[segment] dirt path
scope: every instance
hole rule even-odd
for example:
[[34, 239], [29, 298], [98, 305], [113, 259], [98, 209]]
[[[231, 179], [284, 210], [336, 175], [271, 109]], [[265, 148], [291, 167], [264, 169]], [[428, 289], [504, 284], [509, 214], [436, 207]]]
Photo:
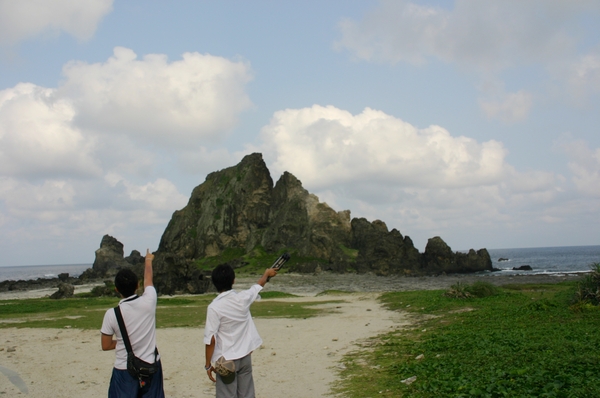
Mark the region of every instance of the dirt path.
[[[376, 302], [380, 291], [392, 291], [445, 289], [457, 282], [470, 283], [483, 280], [499, 285], [510, 283], [541, 283], [571, 280], [576, 276], [537, 275], [507, 276], [455, 275], [417, 278], [393, 277], [379, 277], [372, 275], [340, 275], [324, 273], [319, 275], [282, 274], [273, 279], [265, 290], [281, 291], [296, 294], [301, 297], [280, 300], [291, 305], [303, 301], [341, 300], [342, 302], [322, 305], [329, 312], [319, 317], [304, 319], [256, 319], [256, 324], [265, 345], [253, 354], [253, 360], [257, 397], [311, 398], [324, 396], [337, 376], [342, 356], [356, 348], [356, 343], [387, 331], [409, 325], [409, 318], [404, 314], [385, 310]], [[76, 397], [106, 397], [115, 352], [101, 352], [99, 331], [86, 331], [66, 329], [10, 329], [0, 330], [0, 396], [46, 397], [51, 396]], [[167, 397], [214, 397], [214, 387], [203, 371], [204, 360], [203, 329], [175, 328], [157, 330], [157, 340], [164, 367], [165, 390]], [[34, 297], [42, 297], [54, 291], [28, 291], [0, 294], [0, 299]], [[239, 277], [233, 288], [243, 289], [255, 282], [256, 277]], [[326, 290], [336, 290], [357, 293], [315, 297], [319, 293]]]
[[[343, 302], [321, 305], [328, 310], [325, 315], [306, 319], [256, 319], [257, 327], [264, 341], [264, 346], [253, 354], [253, 360], [257, 397], [313, 398], [323, 396], [329, 391], [330, 383], [335, 380], [342, 355], [356, 348], [356, 342], [408, 324], [407, 318], [401, 314], [385, 310], [376, 302], [376, 293], [357, 293], [349, 295], [317, 297], [304, 297], [281, 300], [291, 305], [303, 301], [339, 300]], [[3, 329], [0, 339], [0, 366], [19, 375], [28, 394], [19, 391], [19, 383], [13, 384], [6, 375], [0, 375], [0, 395], [39, 397], [57, 396], [72, 397], [105, 397], [115, 352], [101, 352], [99, 331], [86, 331], [67, 329]], [[157, 330], [157, 339], [163, 362], [166, 396], [171, 397], [214, 397], [214, 387], [203, 371], [204, 360], [203, 329], [174, 328]]]

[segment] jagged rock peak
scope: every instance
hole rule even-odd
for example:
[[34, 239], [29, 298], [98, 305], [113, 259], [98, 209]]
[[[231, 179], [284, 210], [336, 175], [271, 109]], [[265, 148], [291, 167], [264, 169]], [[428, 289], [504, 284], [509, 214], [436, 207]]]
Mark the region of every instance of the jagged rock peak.
[[390, 230], [382, 220], [351, 219], [349, 210], [337, 212], [305, 189], [300, 180], [287, 171], [282, 174], [275, 185], [261, 154], [254, 153], [244, 157], [237, 165], [208, 174], [204, 182], [194, 189], [187, 205], [174, 213], [161, 239], [155, 258], [156, 287], [164, 293], [182, 292], [201, 293], [207, 287], [206, 271], [199, 266], [208, 259], [231, 258], [232, 253], [237, 256], [235, 264], [244, 265], [244, 256], [254, 253], [276, 254], [285, 250], [292, 253], [296, 263], [286, 269], [312, 273], [317, 269], [341, 272], [373, 272], [380, 275], [399, 273], [419, 275], [424, 273], [457, 272], [491, 269], [491, 261], [486, 250], [464, 254], [455, 253], [438, 237], [434, 238], [423, 256], [414, 246], [412, 240], [395, 229]]

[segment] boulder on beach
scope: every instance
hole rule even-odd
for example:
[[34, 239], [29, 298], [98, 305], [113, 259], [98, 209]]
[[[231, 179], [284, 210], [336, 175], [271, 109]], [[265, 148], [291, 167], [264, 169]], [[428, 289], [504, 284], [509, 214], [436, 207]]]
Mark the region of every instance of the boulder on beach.
[[62, 282], [58, 284], [58, 290], [49, 297], [52, 299], [58, 299], [69, 298], [73, 297], [74, 291], [74, 286], [70, 284]]

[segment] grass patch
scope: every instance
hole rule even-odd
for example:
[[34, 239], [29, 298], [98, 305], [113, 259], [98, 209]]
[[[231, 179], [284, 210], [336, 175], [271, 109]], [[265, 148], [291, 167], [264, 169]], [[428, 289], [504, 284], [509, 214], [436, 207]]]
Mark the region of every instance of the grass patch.
[[269, 291], [267, 292], [261, 291], [260, 295], [262, 299], [271, 299], [284, 298], [299, 297], [293, 294], [276, 291]]
[[[68, 327], [80, 329], [100, 329], [104, 315], [107, 309], [114, 307], [119, 304], [119, 298], [107, 297], [80, 297], [62, 300], [53, 300], [48, 298], [13, 300], [0, 300], [0, 328], [16, 327], [23, 328], [63, 328]], [[206, 318], [206, 309], [217, 294], [206, 294], [204, 295], [177, 297], [159, 297], [157, 303], [156, 322], [158, 328], [177, 327], [200, 327], [204, 325]], [[253, 317], [271, 317], [304, 318], [312, 317], [324, 313], [324, 310], [313, 307], [332, 301], [324, 301], [304, 303], [288, 303], [276, 300], [294, 296], [286, 293], [273, 291], [260, 293], [263, 300], [254, 303], [251, 309]]]
[[[388, 308], [410, 312], [418, 321], [414, 327], [379, 336], [371, 341], [369, 350], [359, 350], [345, 357], [344, 379], [335, 389], [349, 397], [383, 396], [390, 397], [600, 397], [600, 311], [575, 312], [569, 307], [575, 286], [572, 282], [548, 285], [521, 285], [520, 289], [500, 288], [495, 294], [481, 298], [469, 297], [458, 299], [446, 296], [444, 291], [397, 292], [382, 295], [381, 300]], [[409, 385], [405, 381], [413, 376], [417, 379]]]
[[343, 290], [326, 290], [317, 294], [316, 296], [335, 295], [343, 295], [352, 294], [352, 292]]
[[351, 262], [355, 262], [358, 256], [359, 249], [352, 249], [348, 248], [345, 246], [340, 244], [339, 246], [342, 251], [347, 259]]
[[315, 308], [313, 307], [331, 303], [338, 303], [339, 301], [300, 302], [295, 303], [281, 302], [275, 300], [271, 301], [263, 301], [255, 302], [252, 306], [252, 315], [255, 317], [278, 318], [300, 318], [304, 319], [326, 313], [328, 311], [321, 308]]

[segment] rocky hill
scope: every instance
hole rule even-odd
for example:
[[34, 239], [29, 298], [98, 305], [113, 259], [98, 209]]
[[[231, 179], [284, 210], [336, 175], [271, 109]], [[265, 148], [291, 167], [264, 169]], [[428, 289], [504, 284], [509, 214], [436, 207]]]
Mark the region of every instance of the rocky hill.
[[[413, 275], [472, 272], [493, 269], [487, 249], [465, 253], [453, 252], [440, 237], [430, 238], [423, 254], [414, 247], [412, 240], [395, 229], [390, 230], [382, 220], [370, 222], [363, 218], [351, 219], [349, 210], [337, 212], [307, 191], [296, 177], [286, 171], [275, 185], [260, 153], [255, 153], [247, 156], [237, 165], [209, 174], [204, 182], [193, 190], [187, 206], [175, 212], [162, 236], [154, 261], [155, 283], [158, 291], [166, 294], [178, 292], [203, 293], [209, 286], [209, 270], [217, 264], [227, 261], [235, 267], [256, 265], [261, 270], [280, 253], [287, 251], [292, 254], [292, 262], [285, 267], [290, 271], [305, 272], [331, 271], [336, 272], [374, 273], [378, 275], [402, 274]], [[94, 264], [95, 275], [107, 274], [107, 262], [117, 264], [117, 260], [100, 248], [96, 253], [98, 265]], [[141, 270], [141, 265], [137, 260], [138, 252], [121, 262]], [[114, 246], [114, 242], [107, 238], [105, 244]], [[98, 260], [98, 251], [105, 260]], [[123, 257], [122, 250], [116, 257]]]

